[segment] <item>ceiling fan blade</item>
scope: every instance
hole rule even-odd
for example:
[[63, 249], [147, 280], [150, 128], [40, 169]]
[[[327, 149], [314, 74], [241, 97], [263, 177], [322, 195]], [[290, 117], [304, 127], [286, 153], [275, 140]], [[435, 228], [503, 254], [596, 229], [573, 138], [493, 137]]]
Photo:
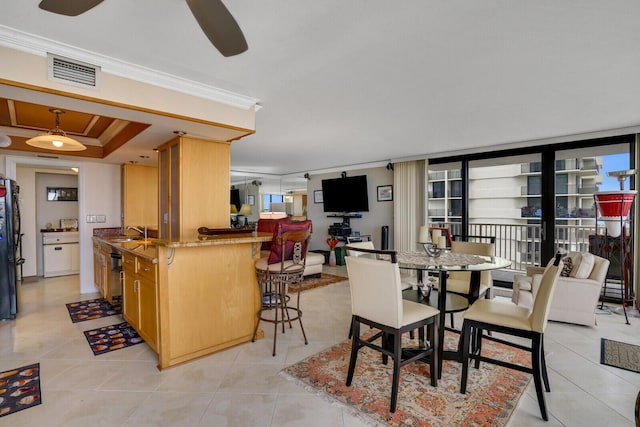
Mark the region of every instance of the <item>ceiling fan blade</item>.
[[186, 0], [191, 11], [204, 33], [221, 54], [226, 57], [237, 55], [247, 50], [248, 46], [243, 34], [238, 24], [221, 0]]
[[81, 14], [100, 4], [104, 0], [42, 0], [39, 4], [39, 8], [54, 13], [69, 16], [76, 16]]

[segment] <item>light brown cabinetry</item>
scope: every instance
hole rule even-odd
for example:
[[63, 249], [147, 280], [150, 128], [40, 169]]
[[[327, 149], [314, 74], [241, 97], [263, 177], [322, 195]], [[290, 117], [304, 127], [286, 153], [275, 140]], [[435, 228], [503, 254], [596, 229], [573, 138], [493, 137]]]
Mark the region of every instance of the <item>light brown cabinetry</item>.
[[104, 296], [105, 290], [106, 280], [107, 282], [106, 273], [106, 260], [104, 254], [101, 250], [101, 244], [94, 241], [93, 244], [94, 283], [96, 287], [102, 296]]
[[158, 168], [153, 166], [125, 164], [121, 166], [121, 217], [122, 225], [125, 230], [127, 226], [146, 226], [152, 228], [156, 228], [158, 224]]
[[146, 258], [134, 256], [128, 253], [122, 253], [123, 283], [123, 318], [133, 327], [137, 330], [140, 335], [154, 351], [158, 352], [158, 319], [157, 296], [157, 273], [156, 264]]
[[178, 137], [159, 147], [159, 230], [160, 238], [175, 241], [196, 238], [198, 234], [197, 229], [203, 226], [214, 228], [229, 228], [229, 185], [230, 143], [206, 140], [185, 136]]

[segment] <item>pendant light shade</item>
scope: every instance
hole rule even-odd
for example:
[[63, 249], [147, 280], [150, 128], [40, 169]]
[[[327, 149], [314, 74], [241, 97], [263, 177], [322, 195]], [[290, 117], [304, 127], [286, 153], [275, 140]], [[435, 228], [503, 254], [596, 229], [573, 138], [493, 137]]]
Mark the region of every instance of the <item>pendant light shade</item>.
[[51, 150], [64, 151], [81, 151], [86, 149], [86, 146], [79, 142], [67, 136], [65, 132], [59, 127], [59, 115], [64, 113], [64, 111], [57, 109], [51, 109], [50, 112], [56, 115], [55, 124], [55, 128], [50, 130], [47, 134], [42, 134], [30, 139], [26, 141], [26, 144], [34, 147]]
[[11, 138], [8, 135], [0, 133], [0, 148], [6, 148], [10, 146], [12, 141], [11, 142]]

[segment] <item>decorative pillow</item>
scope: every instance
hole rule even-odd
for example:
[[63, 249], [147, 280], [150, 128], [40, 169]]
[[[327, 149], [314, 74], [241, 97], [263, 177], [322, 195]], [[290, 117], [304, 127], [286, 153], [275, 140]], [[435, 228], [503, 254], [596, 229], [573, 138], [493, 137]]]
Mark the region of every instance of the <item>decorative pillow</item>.
[[574, 277], [580, 279], [585, 279], [589, 277], [593, 269], [595, 259], [592, 253], [586, 252], [581, 252], [579, 255], [580, 259], [579, 264], [574, 267], [571, 273], [571, 277]]
[[[264, 232], [275, 233], [277, 226], [277, 224], [282, 223], [290, 223], [290, 217], [284, 217], [286, 218], [274, 219], [259, 219], [257, 225], [257, 232]], [[273, 240], [266, 242], [262, 242], [261, 250], [266, 251], [270, 251]]]
[[573, 266], [573, 262], [571, 257], [567, 256], [562, 259], [563, 263], [563, 268], [561, 272], [561, 276], [565, 277], [569, 277], [571, 272], [572, 272]]
[[[312, 224], [311, 220], [305, 220], [305, 221], [285, 223], [281, 223], [276, 226], [273, 237], [272, 242], [275, 242], [278, 235], [287, 231], [304, 230], [308, 230], [312, 233]], [[268, 262], [270, 264], [278, 263], [282, 260], [281, 246], [276, 244], [272, 244]], [[294, 242], [285, 242], [285, 249], [284, 260], [291, 260], [293, 257]], [[302, 248], [302, 252], [306, 254], [308, 241]]]

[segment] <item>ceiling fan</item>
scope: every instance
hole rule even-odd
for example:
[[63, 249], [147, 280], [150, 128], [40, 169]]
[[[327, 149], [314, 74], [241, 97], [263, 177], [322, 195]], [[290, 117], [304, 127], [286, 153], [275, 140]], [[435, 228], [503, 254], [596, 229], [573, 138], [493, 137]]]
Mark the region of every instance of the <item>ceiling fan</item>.
[[[185, 0], [196, 20], [207, 37], [223, 56], [228, 57], [239, 54], [247, 50], [248, 46], [239, 25], [221, 0]], [[38, 4], [41, 9], [54, 13], [69, 16], [77, 16], [100, 4], [104, 0], [43, 0]]]

